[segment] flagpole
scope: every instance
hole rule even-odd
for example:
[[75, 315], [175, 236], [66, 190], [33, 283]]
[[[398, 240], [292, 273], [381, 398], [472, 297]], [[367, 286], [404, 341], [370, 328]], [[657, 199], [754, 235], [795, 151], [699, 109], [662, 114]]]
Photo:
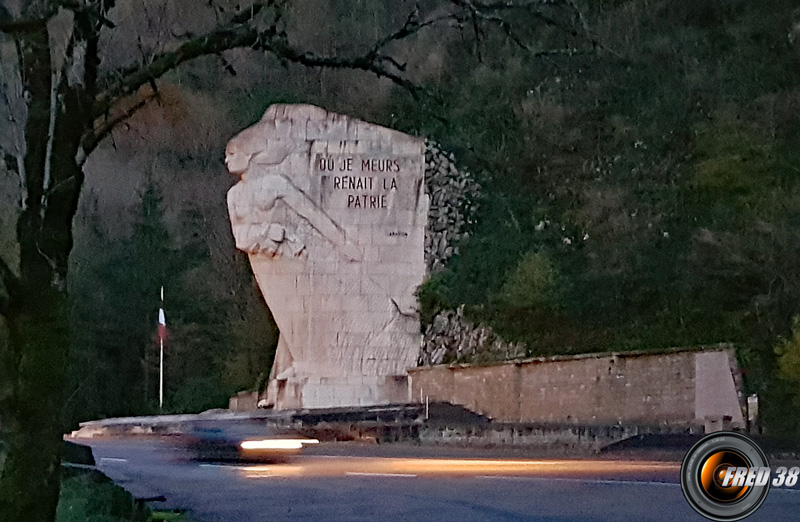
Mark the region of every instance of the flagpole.
[[160, 291], [161, 305], [159, 311], [159, 322], [160, 360], [159, 365], [160, 369], [159, 374], [159, 410], [163, 412], [164, 392], [164, 327], [162, 327], [162, 321], [165, 323], [163, 308], [164, 302], [164, 289], [161, 285]]
[[163, 338], [160, 337], [160, 367], [159, 390], [159, 405], [160, 411], [163, 410], [164, 381], [164, 347]]

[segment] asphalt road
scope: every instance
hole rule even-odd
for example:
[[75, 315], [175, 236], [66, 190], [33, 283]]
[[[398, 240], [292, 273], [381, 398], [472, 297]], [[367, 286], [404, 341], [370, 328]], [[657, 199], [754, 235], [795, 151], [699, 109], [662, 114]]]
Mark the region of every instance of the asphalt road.
[[[477, 452], [404, 447], [401, 452], [390, 447], [369, 449], [322, 445], [288, 463], [277, 465], [221, 464], [194, 462], [167, 441], [148, 439], [117, 439], [76, 441], [92, 446], [99, 469], [139, 498], [165, 497], [152, 505], [161, 509], [186, 508], [193, 522], [312, 521], [512, 521], [557, 522], [574, 521], [706, 521], [691, 510], [682, 495], [678, 480], [679, 463], [634, 461], [501, 458]], [[790, 490], [772, 490], [762, 507], [747, 521], [795, 520], [800, 509], [800, 487]]]

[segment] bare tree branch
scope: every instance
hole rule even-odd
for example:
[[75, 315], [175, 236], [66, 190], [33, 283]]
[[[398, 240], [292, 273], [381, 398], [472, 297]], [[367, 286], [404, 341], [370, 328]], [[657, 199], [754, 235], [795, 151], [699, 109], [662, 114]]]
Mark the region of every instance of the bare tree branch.
[[254, 28], [243, 24], [261, 11], [263, 7], [257, 9], [255, 7], [244, 10], [233, 17], [237, 21], [230, 25], [219, 28], [209, 33], [189, 40], [172, 51], [158, 54], [147, 64], [118, 71], [118, 77], [105, 91], [99, 92], [96, 98], [94, 116], [103, 117], [117, 101], [135, 92], [143, 85], [173, 69], [185, 62], [201, 56], [216, 54], [239, 47], [253, 47], [260, 38], [270, 38], [276, 35], [277, 29], [273, 26], [261, 32]]
[[[337, 69], [362, 70], [390, 80], [406, 90], [416, 98], [424, 94], [429, 94], [427, 90], [401, 75], [403, 66], [393, 59], [380, 55], [372, 55], [371, 52], [364, 55], [352, 57], [328, 57], [318, 56], [312, 53], [300, 51], [289, 44], [284, 35], [278, 35], [269, 41], [259, 39], [254, 47], [271, 53], [281, 60], [310, 67]], [[400, 69], [397, 73], [393, 69], [400, 65]], [[387, 68], [385, 64], [389, 64], [393, 68]]]
[[253, 19], [266, 7], [271, 7], [276, 3], [273, 1], [266, 2], [259, 2], [255, 3], [249, 7], [242, 10], [233, 16], [229, 23], [234, 25], [246, 23]]
[[[365, 55], [347, 58], [337, 57], [322, 57], [296, 49], [290, 45], [286, 36], [274, 22], [265, 29], [258, 29], [246, 24], [265, 8], [277, 4], [274, 0], [258, 3], [234, 16], [232, 24], [187, 41], [174, 50], [156, 55], [147, 65], [122, 71], [115, 82], [105, 91], [98, 94], [95, 100], [94, 118], [107, 118], [83, 138], [84, 152], [80, 161], [105, 137], [114, 125], [128, 118], [147, 102], [143, 99], [115, 117], [108, 116], [114, 106], [146, 84], [151, 84], [154, 80], [185, 62], [201, 56], [219, 55], [224, 51], [236, 48], [250, 48], [268, 52], [285, 62], [297, 63], [305, 66], [338, 69], [352, 69], [363, 70], [388, 79], [417, 96], [425, 90], [399, 74], [405, 66], [390, 57], [381, 55], [379, 49], [389, 43], [390, 39], [384, 39]], [[407, 26], [394, 34], [394, 38], [405, 38], [423, 26], [412, 29], [408, 21]]]
[[[512, 27], [509, 21], [496, 15], [502, 11], [523, 10], [527, 11], [549, 25], [559, 28], [568, 32], [573, 36], [583, 36], [591, 45], [593, 49], [602, 49], [615, 55], [619, 55], [602, 45], [593, 37], [583, 13], [574, 0], [534, 0], [517, 2], [505, 1], [485, 3], [468, 0], [450, 0], [457, 5], [465, 5], [468, 9], [473, 10], [481, 17], [500, 26], [510, 39], [527, 50], [528, 46], [521, 42], [512, 32]], [[574, 27], [570, 27], [553, 17], [546, 14], [547, 8], [565, 9], [572, 14], [572, 19]], [[564, 50], [552, 50], [538, 53], [537, 56], [557, 54], [565, 54]], [[572, 51], [570, 55], [585, 51]]]
[[24, 19], [9, 19], [0, 19], [0, 32], [11, 34], [21, 34], [35, 32], [40, 30], [47, 25], [48, 18]]
[[[8, 112], [8, 123], [10, 123], [11, 136], [13, 140], [14, 151], [4, 151], [4, 160], [9, 171], [16, 173], [19, 179], [20, 193], [20, 206], [24, 205], [27, 190], [26, 185], [23, 146], [18, 127], [19, 123], [17, 119], [11, 97], [9, 94], [13, 80], [6, 77], [6, 72], [2, 66], [0, 66], [0, 92], [2, 92], [3, 102], [7, 108]], [[19, 42], [15, 40], [16, 60], [16, 65], [20, 71], [22, 69], [21, 54], [19, 48]], [[21, 86], [21, 77], [19, 81]]]
[[[449, 0], [455, 5], [460, 7], [468, 12], [475, 36], [476, 52], [480, 60], [480, 42], [483, 37], [482, 24], [494, 25], [500, 28], [509, 40], [519, 47], [528, 51], [534, 52], [534, 57], [557, 55], [572, 55], [588, 52], [573, 48], [552, 49], [535, 52], [517, 34], [507, 14], [513, 11], [524, 11], [528, 17], [533, 17], [547, 24], [558, 28], [574, 37], [584, 37], [590, 45], [593, 50], [602, 47], [591, 35], [588, 25], [582, 13], [573, 0], [536, 0], [516, 2], [508, 1], [485, 3], [472, 0]], [[559, 19], [557, 15], [559, 11], [571, 14], [571, 21], [567, 22]], [[506, 13], [505, 17], [500, 13]]]
[[[377, 56], [385, 46], [392, 42], [403, 39], [419, 31], [424, 25], [420, 23], [419, 14], [419, 7], [415, 5], [415, 8], [409, 15], [403, 26], [398, 30], [381, 39], [375, 44], [370, 52], [370, 55]], [[448, 14], [444, 17], [440, 17], [440, 19], [450, 18]]]
[[[582, 15], [571, 0], [537, 0], [525, 2], [502, 2], [484, 3], [471, 0], [449, 0], [456, 9], [421, 20], [418, 7], [413, 10], [399, 29], [379, 39], [363, 54], [351, 56], [322, 56], [293, 46], [280, 26], [284, 2], [280, 0], [263, 0], [233, 15], [228, 23], [204, 35], [189, 39], [173, 50], [157, 54], [146, 64], [120, 70], [107, 89], [96, 95], [93, 114], [95, 119], [106, 119], [84, 135], [82, 161], [110, 131], [113, 126], [128, 118], [148, 102], [143, 98], [115, 116], [109, 116], [115, 105], [138, 91], [143, 85], [148, 84], [187, 61], [206, 55], [220, 55], [225, 51], [237, 48], [249, 48], [270, 53], [284, 63], [293, 63], [309, 67], [334, 69], [360, 70], [388, 79], [408, 92], [416, 99], [431, 93], [405, 76], [405, 64], [383, 52], [391, 43], [403, 41], [425, 29], [444, 23], [460, 25], [471, 23], [474, 29], [478, 55], [480, 42], [484, 37], [484, 24], [495, 24], [518, 46], [530, 51], [529, 47], [514, 32], [511, 23], [500, 14], [520, 9], [542, 17], [547, 23], [561, 25], [576, 36], [577, 30], [547, 16], [542, 10], [552, 8], [565, 9], [573, 13], [573, 19], [582, 21], [582, 30], [587, 31]], [[582, 52], [575, 47], [534, 52], [536, 57], [559, 54], [572, 55]], [[260, 22], [261, 28], [256, 27], [256, 17], [268, 10], [274, 15], [270, 23]]]
[[44, 3], [43, 8], [38, 10], [35, 14], [26, 18], [12, 18], [4, 6], [0, 5], [0, 31], [9, 34], [21, 34], [35, 32], [45, 28], [50, 19], [56, 15], [61, 8], [73, 11], [76, 15], [89, 14], [102, 25], [111, 28], [116, 26], [105, 15], [113, 2], [82, 2], [78, 0], [59, 0], [51, 2]]
[[123, 108], [119, 108], [120, 103], [114, 107], [116, 114], [108, 118], [97, 120], [94, 128], [92, 131], [85, 133], [81, 143], [82, 149], [77, 158], [77, 163], [82, 166], [90, 154], [104, 138], [108, 136], [117, 125], [131, 118], [134, 114], [154, 100], [158, 98], [158, 92], [151, 88], [146, 92], [141, 94], [139, 100]]
[[58, 93], [61, 87], [62, 79], [63, 76], [61, 71], [55, 71], [51, 83], [51, 89], [49, 119], [48, 130], [48, 138], [46, 146], [46, 151], [44, 171], [44, 178], [42, 183], [41, 212], [43, 219], [47, 206], [47, 193], [51, 182], [52, 162], [53, 143], [55, 139], [55, 131], [58, 106]]

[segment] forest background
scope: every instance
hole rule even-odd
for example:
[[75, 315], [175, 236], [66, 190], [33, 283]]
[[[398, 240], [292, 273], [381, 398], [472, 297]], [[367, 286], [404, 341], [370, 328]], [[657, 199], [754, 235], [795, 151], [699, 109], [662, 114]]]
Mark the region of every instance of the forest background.
[[[491, 325], [505, 340], [526, 342], [529, 355], [639, 349], [731, 342], [736, 345], [748, 392], [761, 394], [767, 422], [776, 434], [797, 435], [800, 424], [800, 329], [792, 321], [800, 312], [800, 14], [791, 1], [605, 0], [575, 3], [582, 17], [556, 10], [515, 23], [513, 37], [501, 29], [468, 39], [469, 26], [443, 35], [423, 32], [397, 45], [396, 54], [407, 60], [406, 76], [431, 93], [415, 98], [390, 82], [362, 72], [309, 69], [251, 50], [234, 50], [190, 62], [159, 79], [157, 97], [112, 133], [87, 160], [69, 273], [72, 343], [64, 427], [85, 419], [157, 412], [157, 360], [156, 325], [160, 285], [165, 287], [168, 324], [166, 410], [191, 412], [224, 405], [232, 392], [260, 386], [269, 369], [277, 335], [244, 256], [233, 248], [224, 196], [233, 181], [222, 164], [224, 145], [232, 135], [256, 121], [271, 102], [304, 102], [433, 139], [455, 154], [459, 165], [477, 175], [483, 188], [480, 214], [456, 258], [422, 288], [423, 317], [464, 304], [467, 318]], [[347, 55], [404, 23], [415, 3], [384, 0], [289, 1], [287, 23], [292, 39], [322, 55]], [[134, 0], [116, 3], [110, 59], [148, 55], [236, 7], [195, 9], [193, 0]], [[0, 178], [0, 253], [13, 255], [17, 180], [8, 157]]]

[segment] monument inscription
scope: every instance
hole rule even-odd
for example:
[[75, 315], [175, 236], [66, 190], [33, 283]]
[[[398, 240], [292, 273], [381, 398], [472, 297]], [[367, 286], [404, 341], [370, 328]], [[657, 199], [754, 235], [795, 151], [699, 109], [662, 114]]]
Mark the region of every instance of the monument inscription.
[[318, 172], [331, 174], [322, 176], [322, 184], [332, 183], [334, 191], [344, 191], [346, 195], [346, 208], [359, 209], [387, 209], [389, 205], [388, 198], [390, 192], [398, 189], [398, 178], [391, 173], [400, 173], [402, 159], [380, 158], [368, 158], [349, 156], [340, 157], [328, 156], [320, 156], [316, 164]]
[[259, 122], [233, 138], [226, 147], [226, 166], [241, 179], [228, 193], [229, 210], [236, 247], [248, 253], [258, 283], [281, 333], [265, 399], [266, 403], [277, 408], [322, 407], [377, 404], [407, 401], [406, 369], [414, 366], [422, 342], [415, 293], [425, 277], [424, 238], [429, 204], [424, 182], [424, 144], [421, 139], [307, 105], [272, 105]]

